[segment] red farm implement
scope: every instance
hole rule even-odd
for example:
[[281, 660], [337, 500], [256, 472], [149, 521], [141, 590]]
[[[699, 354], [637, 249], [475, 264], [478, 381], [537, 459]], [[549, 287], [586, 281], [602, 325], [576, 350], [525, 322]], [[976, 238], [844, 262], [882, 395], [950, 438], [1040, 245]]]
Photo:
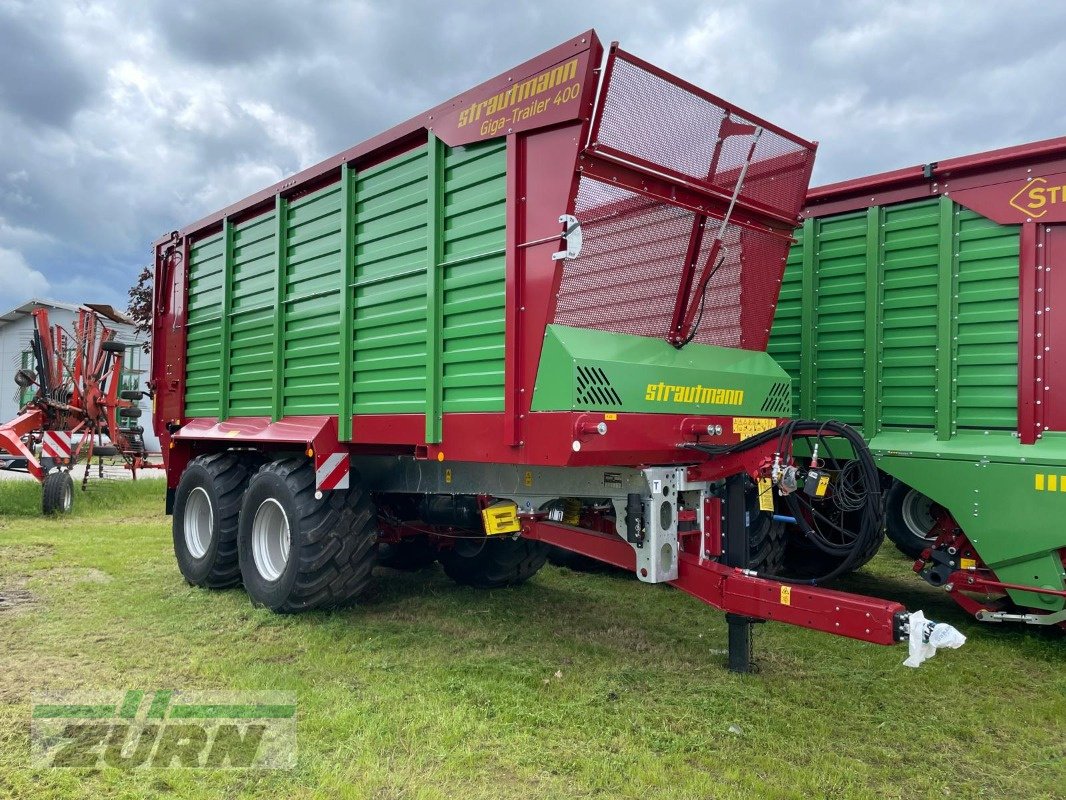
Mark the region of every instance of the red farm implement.
[[[153, 349], [154, 424], [163, 444], [176, 559], [186, 581], [208, 588], [243, 584], [254, 601], [282, 613], [346, 604], [365, 587], [376, 562], [402, 568], [438, 561], [456, 582], [485, 588], [521, 583], [543, 566], [551, 546], [632, 570], [643, 583], [668, 583], [729, 613], [733, 667], [745, 669], [751, 621], [776, 620], [882, 644], [907, 638], [909, 617], [902, 604], [823, 589], [823, 583], [864, 564], [883, 539], [880, 487], [868, 448], [849, 428], [832, 422], [792, 421], [789, 376], [765, 352], [786, 259], [812, 168], [816, 146], [612, 45], [606, 57], [594, 31], [589, 31], [385, 133], [156, 242]], [[833, 459], [827, 442], [847, 438], [848, 459]]]
[[25, 460], [27, 471], [42, 483], [42, 508], [45, 513], [69, 512], [74, 497], [70, 468], [84, 462], [83, 489], [89, 480], [91, 458], [119, 457], [135, 477], [137, 469], [159, 466], [147, 463], [142, 428], [136, 424], [141, 412], [137, 404], [143, 393], [120, 388], [127, 345], [115, 340], [115, 331], [105, 326], [92, 310], [79, 310], [73, 332], [49, 323], [48, 312], [43, 307], [33, 312], [35, 324], [31, 344], [35, 369], [19, 369], [15, 381], [23, 390], [36, 387], [35, 393], [16, 418], [0, 426], [0, 449]]

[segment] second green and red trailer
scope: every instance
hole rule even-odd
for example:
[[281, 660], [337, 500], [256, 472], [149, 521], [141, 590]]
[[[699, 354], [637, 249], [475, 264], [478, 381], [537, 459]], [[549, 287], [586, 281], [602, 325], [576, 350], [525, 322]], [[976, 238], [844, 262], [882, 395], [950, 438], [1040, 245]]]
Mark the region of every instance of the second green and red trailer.
[[793, 378], [793, 403], [801, 415], [834, 418], [863, 432], [888, 483], [886, 515], [889, 535], [905, 553], [917, 559], [914, 570], [983, 621], [1066, 626], [1066, 531], [1059, 516], [1066, 507], [1066, 397], [1059, 382], [1066, 371], [1066, 326], [1059, 321], [1066, 288], [1066, 137], [914, 166], [810, 190], [788, 266], [769, 351]]

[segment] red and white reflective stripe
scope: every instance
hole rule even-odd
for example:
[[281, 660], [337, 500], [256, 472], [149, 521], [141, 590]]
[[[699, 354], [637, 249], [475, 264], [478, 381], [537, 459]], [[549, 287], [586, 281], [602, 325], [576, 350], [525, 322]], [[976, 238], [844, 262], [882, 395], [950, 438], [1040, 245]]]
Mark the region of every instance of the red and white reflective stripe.
[[316, 486], [318, 490], [349, 489], [350, 455], [346, 452], [335, 452], [325, 458], [316, 469]]
[[71, 456], [71, 437], [68, 432], [54, 431], [45, 431], [43, 435], [42, 448], [42, 456], [56, 459], [69, 459]]

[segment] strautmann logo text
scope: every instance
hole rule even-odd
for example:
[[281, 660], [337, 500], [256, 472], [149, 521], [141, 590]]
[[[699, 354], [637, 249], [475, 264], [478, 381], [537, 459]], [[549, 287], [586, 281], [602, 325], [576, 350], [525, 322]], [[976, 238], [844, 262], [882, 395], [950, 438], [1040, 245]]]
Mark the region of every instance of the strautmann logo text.
[[743, 404], [744, 391], [740, 389], [731, 389], [715, 387], [705, 387], [700, 384], [686, 386], [672, 385], [661, 382], [647, 384], [645, 400], [650, 401], [683, 404], [698, 404], [739, 406]]

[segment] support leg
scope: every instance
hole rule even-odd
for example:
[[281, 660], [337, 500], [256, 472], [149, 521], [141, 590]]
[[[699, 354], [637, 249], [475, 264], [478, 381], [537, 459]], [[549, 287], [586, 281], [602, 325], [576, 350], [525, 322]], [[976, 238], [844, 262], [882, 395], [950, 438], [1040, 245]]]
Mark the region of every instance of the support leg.
[[[727, 566], [746, 568], [750, 560], [750, 544], [748, 533], [745, 492], [747, 478], [743, 473], [728, 478], [726, 482], [725, 521], [725, 544], [724, 561]], [[749, 617], [733, 614], [726, 614], [728, 629], [728, 669], [737, 673], [748, 673], [752, 671], [753, 650], [752, 637], [752, 624], [756, 621]]]

